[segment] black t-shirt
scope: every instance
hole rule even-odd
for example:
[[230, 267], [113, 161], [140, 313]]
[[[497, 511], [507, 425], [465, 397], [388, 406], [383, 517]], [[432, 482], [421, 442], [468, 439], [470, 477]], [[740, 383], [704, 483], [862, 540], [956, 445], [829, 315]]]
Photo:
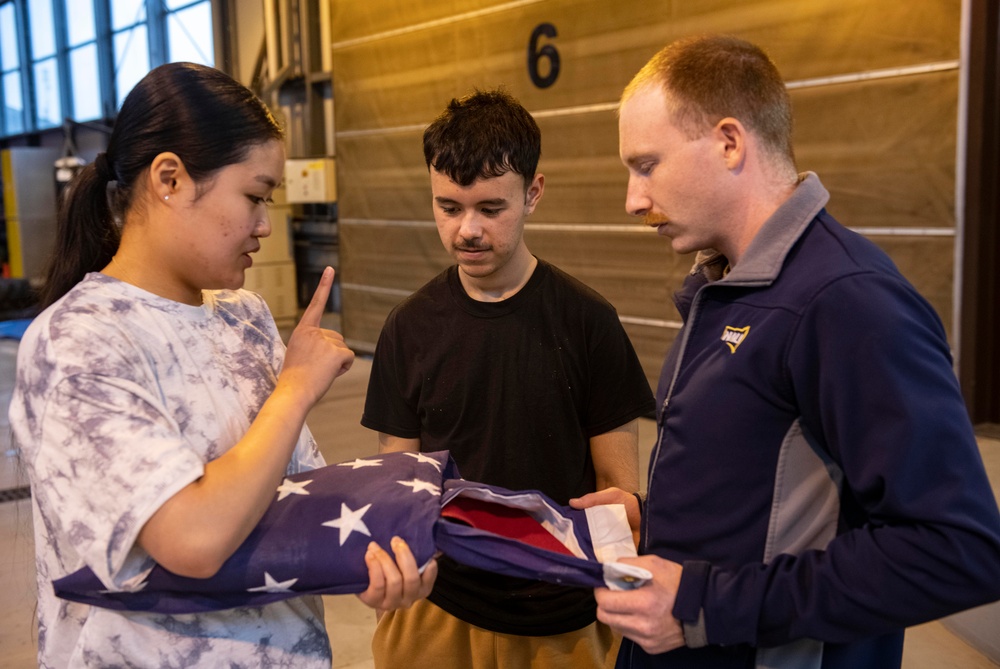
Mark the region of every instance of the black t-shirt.
[[[613, 307], [596, 292], [541, 259], [528, 282], [517, 294], [501, 302], [479, 302], [466, 295], [454, 265], [397, 306], [387, 319], [376, 348], [362, 422], [365, 427], [403, 438], [420, 438], [422, 451], [450, 450], [463, 478], [516, 490], [539, 489], [561, 504], [595, 489], [595, 475], [588, 440], [654, 410], [652, 394], [635, 353]], [[490, 574], [443, 559], [431, 601], [462, 620], [501, 633], [544, 635], [576, 630], [595, 620], [592, 592]]]

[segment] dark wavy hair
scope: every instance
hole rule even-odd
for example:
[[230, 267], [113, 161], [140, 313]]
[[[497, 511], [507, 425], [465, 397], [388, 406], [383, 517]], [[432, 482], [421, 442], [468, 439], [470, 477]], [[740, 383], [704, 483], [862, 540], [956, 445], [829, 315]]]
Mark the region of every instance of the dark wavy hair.
[[423, 139], [424, 156], [427, 166], [441, 172], [462, 186], [470, 186], [476, 179], [497, 177], [509, 172], [514, 172], [524, 177], [526, 188], [534, 177], [541, 151], [541, 133], [530, 113], [514, 98], [501, 89], [487, 91], [477, 91], [460, 99], [453, 99], [442, 114], [437, 117], [424, 132]]
[[179, 62], [160, 66], [150, 71], [126, 97], [117, 116], [106, 151], [79, 173], [65, 192], [59, 208], [55, 246], [50, 260], [41, 302], [43, 307], [52, 304], [79, 282], [86, 273], [100, 270], [110, 262], [119, 245], [122, 225], [138, 194], [135, 187], [158, 154], [169, 151], [178, 155], [196, 184], [206, 183], [222, 168], [242, 161], [255, 146], [283, 137], [283, 131], [263, 102], [249, 89], [217, 69], [197, 64]]

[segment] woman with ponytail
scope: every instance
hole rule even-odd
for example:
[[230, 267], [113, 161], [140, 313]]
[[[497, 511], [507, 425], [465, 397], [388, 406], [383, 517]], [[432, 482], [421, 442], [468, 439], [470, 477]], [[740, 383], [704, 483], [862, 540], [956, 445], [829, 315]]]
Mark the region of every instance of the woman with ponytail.
[[[331, 653], [318, 598], [300, 597], [258, 607], [199, 614], [169, 615], [99, 609], [54, 598], [51, 582], [87, 565], [112, 592], [138, 588], [155, 563], [181, 576], [204, 578], [214, 574], [256, 526], [284, 476], [324, 465], [304, 420], [309, 411], [354, 359], [339, 333], [320, 328], [320, 320], [334, 276], [329, 267], [286, 348], [262, 298], [241, 288], [261, 239], [271, 232], [265, 205], [282, 178], [284, 162], [282, 131], [262, 102], [243, 86], [214, 68], [175, 62], [152, 70], [124, 100], [106, 151], [83, 170], [65, 193], [43, 299], [46, 309], [31, 324], [20, 345], [11, 424], [31, 479], [36, 545], [40, 666], [236, 666], [330, 667]], [[395, 558], [373, 543], [365, 556], [371, 585], [359, 598], [380, 610], [405, 606], [429, 593], [437, 569], [433, 562], [420, 574], [407, 546], [394, 544]]]

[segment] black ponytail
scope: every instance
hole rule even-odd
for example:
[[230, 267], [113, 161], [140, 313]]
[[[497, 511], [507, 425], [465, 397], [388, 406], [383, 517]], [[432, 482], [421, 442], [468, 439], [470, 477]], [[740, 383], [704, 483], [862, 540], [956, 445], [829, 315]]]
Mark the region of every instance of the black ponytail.
[[64, 192], [57, 216], [56, 237], [41, 297], [41, 307], [46, 307], [63, 295], [88, 272], [98, 270], [107, 265], [117, 249], [120, 238], [120, 232], [109, 209], [106, 193], [108, 182], [101, 177], [92, 163], [79, 172]]

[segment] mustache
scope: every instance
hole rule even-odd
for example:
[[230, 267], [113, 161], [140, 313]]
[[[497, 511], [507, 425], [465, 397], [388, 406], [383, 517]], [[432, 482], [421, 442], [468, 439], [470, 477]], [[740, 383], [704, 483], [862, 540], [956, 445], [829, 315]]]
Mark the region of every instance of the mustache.
[[475, 242], [464, 241], [462, 244], [454, 244], [453, 248], [458, 251], [469, 251], [473, 252], [478, 251], [486, 251], [491, 250], [491, 246], [487, 244], [482, 244]]
[[649, 226], [657, 226], [671, 222], [669, 218], [660, 214], [648, 213], [643, 216], [642, 221], [643, 224]]

